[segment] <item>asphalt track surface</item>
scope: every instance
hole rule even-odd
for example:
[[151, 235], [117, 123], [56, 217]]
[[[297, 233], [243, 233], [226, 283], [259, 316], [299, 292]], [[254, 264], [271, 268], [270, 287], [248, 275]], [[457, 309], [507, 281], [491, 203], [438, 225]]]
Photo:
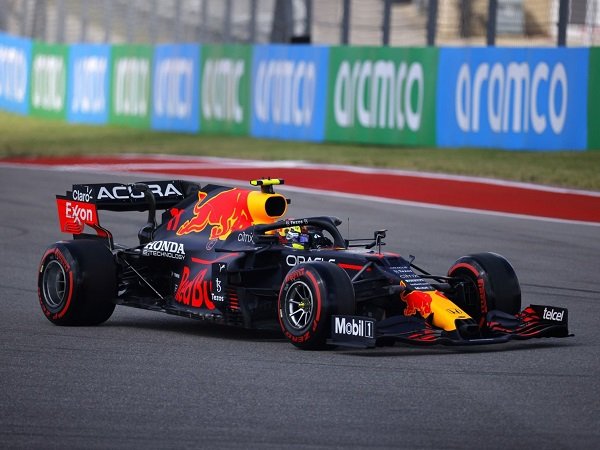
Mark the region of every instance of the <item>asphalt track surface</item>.
[[[55, 327], [42, 316], [37, 300], [36, 281], [39, 259], [48, 244], [69, 237], [59, 233], [53, 197], [79, 182], [106, 182], [148, 179], [130, 174], [113, 176], [79, 172], [0, 167], [0, 302], [2, 309], [0, 332], [0, 448], [294, 448], [432, 448], [510, 448], [589, 449], [600, 447], [600, 372], [598, 322], [600, 315], [600, 226], [416, 206], [407, 204], [279, 189], [293, 199], [288, 213], [293, 216], [331, 214], [351, 221], [342, 226], [345, 236], [368, 237], [378, 228], [388, 228], [388, 249], [417, 256], [416, 264], [443, 274], [456, 258], [470, 252], [496, 251], [511, 260], [521, 281], [524, 303], [567, 306], [573, 338], [509, 343], [490, 347], [464, 348], [395, 346], [370, 350], [299, 351], [277, 335], [220, 327], [192, 320], [121, 307], [105, 324], [97, 327]], [[105, 213], [100, 218], [121, 243], [133, 245], [145, 214]]]

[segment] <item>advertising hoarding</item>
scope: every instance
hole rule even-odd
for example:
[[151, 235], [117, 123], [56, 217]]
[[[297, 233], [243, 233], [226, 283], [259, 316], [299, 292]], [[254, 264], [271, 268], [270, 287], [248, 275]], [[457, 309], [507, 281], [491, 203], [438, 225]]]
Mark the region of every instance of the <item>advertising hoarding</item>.
[[200, 128], [199, 104], [200, 100], [199, 95], [200, 64], [201, 48], [195, 44], [165, 44], [155, 46], [153, 67], [152, 90], [152, 111], [151, 124], [153, 129], [167, 131], [176, 131], [196, 133]]
[[600, 47], [590, 48], [589, 67], [588, 90], [588, 149], [600, 150]]
[[588, 49], [544, 48], [444, 48], [440, 50], [438, 93], [437, 127], [438, 145], [444, 147], [490, 147], [508, 149], [549, 150], [582, 150], [586, 148], [587, 130], [587, 89]]
[[81, 123], [104, 124], [108, 121], [109, 99], [109, 80], [110, 46], [101, 44], [75, 44], [70, 46], [69, 55], [67, 101], [67, 121]]
[[111, 77], [109, 121], [111, 123], [143, 128], [149, 128], [151, 119], [152, 58], [154, 47], [142, 45], [113, 45], [111, 55], [111, 66], [110, 71]]
[[56, 45], [34, 42], [32, 51], [30, 102], [30, 111], [31, 115], [47, 118], [58, 119], [66, 119], [67, 68], [69, 47], [65, 45]]
[[4, 33], [0, 33], [0, 109], [19, 114], [29, 114], [29, 98], [30, 66], [32, 47], [32, 42], [28, 39], [15, 37]]
[[220, 133], [236, 135], [248, 135], [250, 120], [250, 87], [252, 56], [252, 46], [244, 45], [204, 45], [202, 48], [200, 101], [201, 105], [202, 132]]
[[289, 140], [322, 141], [324, 137], [326, 96], [329, 47], [298, 45], [258, 45], [254, 47], [252, 74], [252, 103], [251, 136], [265, 138], [275, 138]]
[[431, 146], [435, 145], [435, 96], [438, 50], [434, 48], [331, 47], [330, 52], [330, 62], [329, 99], [327, 107], [327, 140], [347, 142], [372, 143], [394, 145], [416, 145]]

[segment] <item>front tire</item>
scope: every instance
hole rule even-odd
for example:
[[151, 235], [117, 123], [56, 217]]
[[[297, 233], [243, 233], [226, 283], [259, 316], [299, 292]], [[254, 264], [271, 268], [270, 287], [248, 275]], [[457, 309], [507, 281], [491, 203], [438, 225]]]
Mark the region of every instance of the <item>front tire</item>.
[[351, 280], [345, 271], [334, 264], [326, 262], [312, 262], [295, 266], [285, 278], [280, 291], [278, 302], [278, 315], [281, 328], [284, 334], [292, 344], [301, 349], [322, 349], [326, 347], [326, 340], [330, 336], [331, 324], [331, 316], [335, 314], [350, 315], [355, 314], [355, 302], [354, 291]]
[[50, 246], [42, 257], [38, 274], [38, 296], [41, 308], [46, 318], [56, 325], [74, 326], [89, 325], [97, 325], [106, 321], [113, 313], [115, 305], [112, 301], [116, 296], [117, 285], [116, 274], [116, 265], [111, 251], [99, 240], [79, 240], [58, 242]]
[[455, 262], [448, 272], [448, 276], [465, 279], [464, 296], [452, 300], [480, 324], [484, 324], [487, 313], [492, 310], [498, 310], [513, 315], [519, 313], [521, 309], [521, 293], [519, 281], [513, 268], [506, 258], [498, 254], [489, 252], [476, 254], [462, 257]]

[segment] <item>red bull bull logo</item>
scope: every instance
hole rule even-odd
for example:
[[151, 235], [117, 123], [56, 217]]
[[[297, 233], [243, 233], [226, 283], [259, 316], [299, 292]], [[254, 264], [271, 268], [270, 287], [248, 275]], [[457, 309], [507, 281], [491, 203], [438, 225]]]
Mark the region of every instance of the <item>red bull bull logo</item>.
[[206, 200], [208, 194], [204, 192], [198, 192], [198, 201], [194, 208], [194, 216], [182, 224], [176, 232], [177, 235], [183, 235], [201, 232], [209, 226], [213, 226], [211, 227], [209, 239], [225, 239], [231, 232], [245, 229], [253, 224], [253, 218], [248, 206], [248, 197], [250, 191], [235, 188], [222, 192]]
[[408, 293], [401, 295], [401, 299], [406, 303], [406, 307], [404, 310], [404, 316], [410, 316], [414, 315], [418, 312], [424, 319], [432, 313], [431, 304], [433, 300], [430, 294], [420, 291], [412, 291]]

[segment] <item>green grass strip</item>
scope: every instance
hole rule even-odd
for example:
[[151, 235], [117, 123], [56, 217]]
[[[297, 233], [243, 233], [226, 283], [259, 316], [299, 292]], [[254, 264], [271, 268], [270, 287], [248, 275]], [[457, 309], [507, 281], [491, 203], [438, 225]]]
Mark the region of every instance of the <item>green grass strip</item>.
[[600, 191], [600, 151], [531, 152], [482, 149], [433, 149], [342, 144], [293, 142], [200, 134], [175, 134], [115, 126], [94, 126], [69, 124], [64, 122], [16, 115], [0, 112], [0, 157], [103, 154], [128, 153], [158, 153], [242, 158], [261, 160], [302, 160], [321, 163], [343, 164], [455, 174], [501, 179], [555, 186]]

